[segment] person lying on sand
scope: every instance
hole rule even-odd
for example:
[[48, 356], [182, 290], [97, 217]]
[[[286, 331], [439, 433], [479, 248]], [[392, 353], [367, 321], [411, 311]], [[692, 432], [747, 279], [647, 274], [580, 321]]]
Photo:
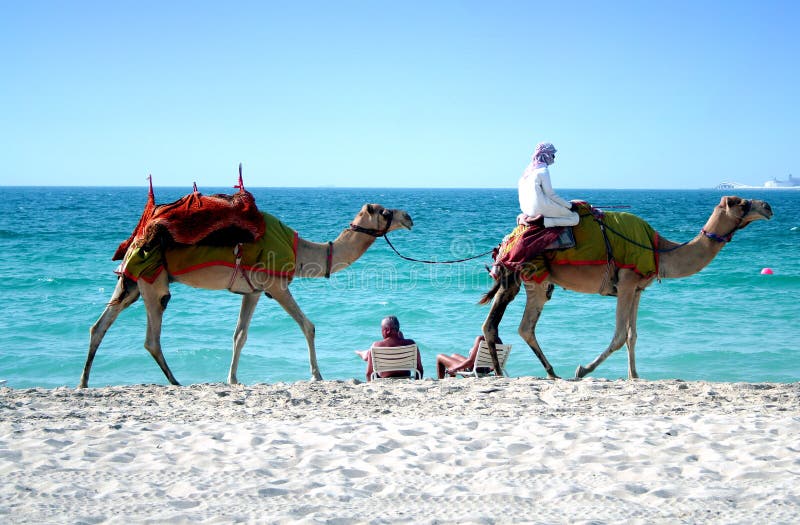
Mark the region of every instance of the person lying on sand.
[[[449, 356], [442, 354], [437, 355], [437, 374], [439, 379], [443, 379], [447, 375], [453, 377], [460, 371], [472, 368], [477, 357], [480, 343], [485, 340], [484, 335], [478, 335], [468, 357], [458, 354], [453, 354]], [[488, 373], [491, 369], [479, 369], [478, 373]], [[502, 342], [498, 337], [497, 344], [502, 344]]]

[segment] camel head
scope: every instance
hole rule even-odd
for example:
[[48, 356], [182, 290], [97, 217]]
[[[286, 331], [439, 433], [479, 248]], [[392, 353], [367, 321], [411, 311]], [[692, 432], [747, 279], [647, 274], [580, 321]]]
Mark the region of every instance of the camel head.
[[725, 196], [721, 200], [717, 208], [725, 217], [725, 221], [730, 224], [730, 229], [735, 230], [742, 229], [751, 223], [757, 220], [765, 219], [769, 220], [773, 215], [771, 207], [767, 202], [761, 200], [749, 199], [745, 199], [735, 196]]
[[706, 237], [722, 243], [728, 243], [732, 238], [734, 233], [754, 221], [762, 219], [770, 219], [773, 213], [769, 204], [764, 201], [752, 199], [745, 199], [735, 196], [724, 196], [701, 231]]
[[410, 230], [413, 225], [413, 221], [410, 216], [406, 211], [398, 209], [388, 209], [378, 204], [365, 204], [361, 209], [351, 224], [350, 229], [357, 232], [366, 233], [375, 237], [379, 237], [397, 229], [405, 228]]

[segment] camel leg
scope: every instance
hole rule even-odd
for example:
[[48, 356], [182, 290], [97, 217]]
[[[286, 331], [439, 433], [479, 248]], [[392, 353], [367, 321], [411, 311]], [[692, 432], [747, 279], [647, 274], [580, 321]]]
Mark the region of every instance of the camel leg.
[[642, 289], [637, 288], [634, 295], [634, 301], [632, 307], [631, 317], [629, 322], [627, 340], [626, 344], [628, 351], [628, 367], [629, 379], [634, 379], [638, 378], [638, 374], [636, 370], [635, 353], [635, 346], [637, 339], [637, 330], [638, 308], [641, 297]]
[[525, 282], [526, 298], [526, 304], [522, 319], [518, 331], [519, 334], [526, 342], [533, 351], [540, 361], [550, 379], [556, 379], [559, 377], [555, 373], [553, 368], [544, 354], [535, 336], [535, 328], [545, 304], [551, 298], [554, 286], [549, 283], [538, 284]]
[[242, 303], [236, 328], [233, 338], [233, 351], [232, 360], [228, 377], [228, 384], [239, 384], [236, 375], [241, 351], [247, 339], [249, 326], [254, 312], [260, 297], [260, 293], [243, 294]]
[[115, 289], [109, 302], [104, 311], [98, 319], [90, 329], [90, 343], [86, 363], [77, 388], [84, 388], [88, 387], [88, 381], [92, 364], [97, 350], [103, 339], [107, 331], [122, 311], [136, 301], [140, 295], [138, 288], [135, 282], [120, 276], [117, 282]]
[[519, 275], [511, 272], [504, 272], [500, 277], [502, 283], [498, 289], [492, 301], [489, 313], [482, 326], [484, 337], [491, 354], [493, 363], [493, 367], [498, 377], [503, 375], [497, 355], [495, 345], [497, 344], [499, 333], [499, 324], [508, 306], [518, 293], [521, 285]]
[[276, 287], [275, 291], [270, 289], [269, 293], [294, 320], [299, 325], [305, 336], [307, 342], [312, 380], [322, 380], [317, 361], [315, 349], [315, 327], [302, 311], [287, 287]]
[[156, 361], [170, 383], [174, 385], [179, 385], [168, 366], [162, 352], [160, 339], [163, 315], [170, 297], [167, 272], [161, 272], [152, 285], [140, 280], [139, 287], [145, 305], [147, 317], [147, 332], [144, 346]]
[[628, 338], [631, 320], [634, 316], [634, 309], [638, 304], [637, 297], [637, 287], [640, 279], [634, 272], [627, 270], [620, 270], [617, 288], [616, 328], [611, 342], [606, 350], [587, 366], [578, 366], [575, 373], [575, 378], [581, 378], [595, 370], [600, 364], [625, 343]]

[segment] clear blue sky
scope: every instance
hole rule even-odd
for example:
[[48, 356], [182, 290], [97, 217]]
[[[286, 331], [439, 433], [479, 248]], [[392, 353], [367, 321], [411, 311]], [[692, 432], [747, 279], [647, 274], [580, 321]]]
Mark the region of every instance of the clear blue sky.
[[755, 185], [773, 177], [800, 176], [800, 1], [542, 2], [466, 1], [174, 2], [47, 2], [33, 1], [4, 2], [0, 14], [0, 185], [144, 185], [149, 172], [158, 186], [231, 186], [239, 161], [244, 164], [245, 184], [254, 186], [514, 187], [537, 141], [552, 141], [560, 151], [551, 173], [556, 188], [701, 188], [727, 179]]

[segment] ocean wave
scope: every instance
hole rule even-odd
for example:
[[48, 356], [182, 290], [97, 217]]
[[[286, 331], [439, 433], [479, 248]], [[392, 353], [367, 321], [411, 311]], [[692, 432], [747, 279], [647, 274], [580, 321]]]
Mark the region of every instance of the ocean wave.
[[23, 234], [15, 231], [9, 230], [0, 229], [0, 239], [11, 239], [22, 238]]

